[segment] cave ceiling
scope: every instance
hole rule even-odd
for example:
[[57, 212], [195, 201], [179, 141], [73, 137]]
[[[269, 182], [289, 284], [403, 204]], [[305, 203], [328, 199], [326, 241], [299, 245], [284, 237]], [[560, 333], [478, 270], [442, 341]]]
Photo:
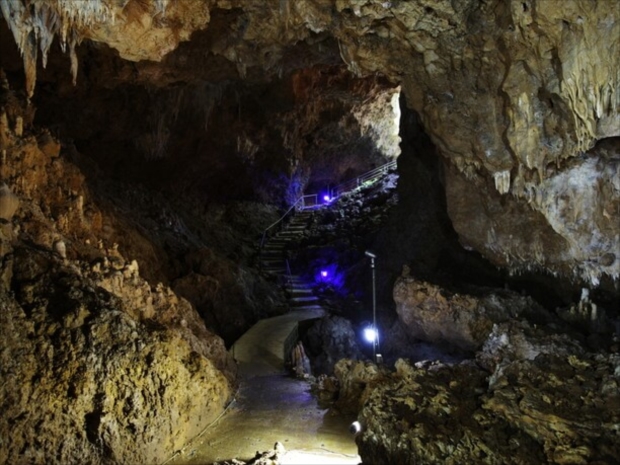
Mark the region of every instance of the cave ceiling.
[[[37, 80], [56, 79], [45, 67], [50, 48], [62, 46], [65, 74], [75, 81], [110, 88], [127, 84], [160, 87], [201, 82], [237, 82], [245, 85], [286, 82], [294, 74], [320, 65], [338, 74], [343, 68], [360, 81], [379, 75], [387, 85], [401, 86], [408, 106], [419, 114], [423, 125], [446, 165], [446, 194], [449, 214], [463, 245], [480, 251], [495, 264], [515, 270], [537, 268], [556, 274], [573, 275], [596, 286], [605, 277], [617, 281], [620, 274], [620, 181], [618, 177], [618, 139], [620, 132], [620, 6], [616, 1], [554, 0], [392, 0], [93, 0], [86, 2], [75, 0], [1, 0], [0, 7], [22, 58], [25, 91], [32, 97], [36, 92]], [[3, 32], [3, 52], [9, 47], [7, 31]], [[15, 69], [15, 63], [4, 59], [1, 66]], [[526, 223], [527, 235], [516, 231]]]

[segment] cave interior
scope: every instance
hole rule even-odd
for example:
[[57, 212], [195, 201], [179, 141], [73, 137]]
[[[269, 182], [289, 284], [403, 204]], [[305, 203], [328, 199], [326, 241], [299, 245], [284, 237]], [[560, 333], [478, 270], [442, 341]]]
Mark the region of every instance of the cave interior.
[[[362, 426], [353, 439], [362, 463], [611, 464], [620, 462], [620, 8], [614, 1], [479, 0], [268, 0], [0, 0], [0, 309], [2, 313], [0, 463], [165, 463], [223, 413], [245, 381], [233, 347], [257, 323], [303, 310], [324, 312], [295, 326], [295, 349], [285, 346], [285, 363], [333, 411], [355, 416]], [[362, 339], [369, 324], [379, 329], [381, 347]], [[178, 463], [207, 463], [176, 456]]]

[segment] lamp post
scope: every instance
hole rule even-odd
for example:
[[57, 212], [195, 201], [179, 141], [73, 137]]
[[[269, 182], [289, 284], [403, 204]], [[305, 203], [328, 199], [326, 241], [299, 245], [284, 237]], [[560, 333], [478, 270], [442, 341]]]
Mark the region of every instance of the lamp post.
[[376, 255], [370, 252], [366, 250], [365, 255], [371, 259], [372, 283], [373, 309], [373, 329], [374, 333], [373, 346], [373, 358], [376, 364], [381, 356], [377, 354], [379, 346], [379, 334], [376, 321], [376, 290], [375, 279], [376, 281], [375, 272], [375, 263]]

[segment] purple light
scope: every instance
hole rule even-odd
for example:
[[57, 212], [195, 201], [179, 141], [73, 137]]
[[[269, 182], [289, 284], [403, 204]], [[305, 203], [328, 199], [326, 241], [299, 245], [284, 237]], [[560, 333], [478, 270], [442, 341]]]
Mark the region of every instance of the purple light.
[[326, 202], [330, 202], [331, 200], [330, 196], [327, 194], [326, 193], [323, 197], [323, 200]]
[[328, 275], [328, 271], [326, 270], [322, 270], [321, 272], [321, 276], [324, 278], [326, 278]]

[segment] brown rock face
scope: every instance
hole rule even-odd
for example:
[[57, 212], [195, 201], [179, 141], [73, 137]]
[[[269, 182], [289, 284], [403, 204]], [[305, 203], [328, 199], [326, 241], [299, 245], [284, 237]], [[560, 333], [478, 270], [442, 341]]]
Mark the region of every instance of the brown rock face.
[[445, 342], [465, 350], [475, 350], [480, 348], [491, 332], [494, 324], [528, 314], [536, 315], [542, 319], [545, 311], [531, 299], [523, 297], [509, 291], [501, 292], [494, 290], [480, 297], [466, 294], [452, 293], [438, 286], [410, 277], [400, 277], [394, 287], [394, 298], [399, 319], [407, 328], [409, 334], [416, 338], [431, 342]]
[[[487, 382], [487, 374], [474, 364], [465, 362], [456, 366], [418, 364], [414, 367], [401, 360], [397, 364], [396, 373], [370, 385], [364, 393], [365, 403], [359, 418], [364, 430], [356, 439], [363, 462], [405, 465], [421, 463], [446, 464], [478, 463], [483, 464], [557, 464], [616, 463], [620, 456], [613, 425], [618, 423], [618, 393], [617, 382], [618, 358], [582, 354], [569, 356], [547, 355], [534, 359], [503, 363]], [[597, 371], [597, 378], [586, 373], [591, 370]]]
[[66, 274], [62, 279], [67, 287], [49, 294], [34, 293], [33, 298], [49, 298], [49, 304], [18, 304], [5, 294], [0, 296], [2, 326], [5, 332], [2, 343], [2, 392], [0, 402], [3, 412], [0, 429], [3, 440], [0, 449], [0, 463], [136, 463], [149, 464], [161, 462], [197, 434], [218, 415], [231, 394], [229, 382], [210, 360], [194, 351], [185, 338], [173, 330], [152, 327], [127, 315], [113, 296], [102, 291], [93, 292], [89, 282], [75, 283], [68, 280], [79, 278]]
[[[165, 460], [199, 432], [220, 413], [231, 394], [235, 369], [220, 337], [208, 330], [192, 305], [161, 284], [152, 286], [142, 277], [137, 260], [128, 260], [121, 251], [126, 247], [102, 241], [117, 217], [112, 209], [104, 209], [85, 183], [85, 176], [47, 131], [33, 132], [32, 127], [12, 124], [24, 115], [11, 102], [12, 94], [0, 96], [9, 128], [1, 142], [0, 176], [19, 199], [19, 209], [2, 219], [0, 226], [0, 324], [3, 336], [0, 342], [0, 410], [0, 463], [132, 463], [153, 464]], [[135, 225], [124, 230], [125, 237], [140, 237]]]

